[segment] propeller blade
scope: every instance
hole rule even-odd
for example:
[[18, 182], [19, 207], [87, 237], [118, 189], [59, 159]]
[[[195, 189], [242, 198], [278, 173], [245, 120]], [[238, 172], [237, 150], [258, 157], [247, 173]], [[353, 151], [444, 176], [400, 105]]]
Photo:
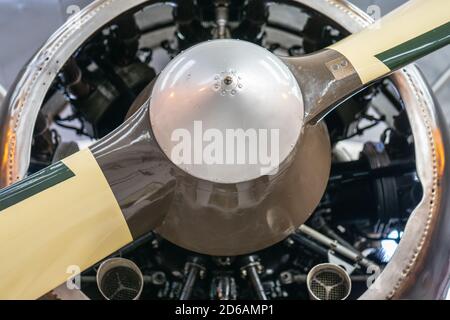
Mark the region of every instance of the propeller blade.
[[304, 95], [305, 103], [305, 123], [314, 123], [318, 121], [347, 98], [368, 86], [372, 82], [381, 78], [450, 43], [450, 3], [446, 0], [411, 0], [359, 33], [351, 35], [343, 40], [315, 54], [306, 56], [281, 59], [288, 65], [298, 81]]
[[36, 299], [68, 280], [74, 270], [83, 271], [159, 225], [164, 218], [165, 206], [169, 203], [175, 181], [171, 174], [171, 164], [154, 143], [149, 132], [148, 104], [142, 108], [117, 130], [97, 143], [89, 150], [83, 150], [1, 191], [0, 198], [0, 299]]
[[337, 51], [348, 59], [358, 74], [363, 84], [369, 83], [394, 71], [450, 43], [450, 3], [446, 0], [416, 0], [410, 1], [360, 33], [351, 36], [333, 45], [330, 49]]

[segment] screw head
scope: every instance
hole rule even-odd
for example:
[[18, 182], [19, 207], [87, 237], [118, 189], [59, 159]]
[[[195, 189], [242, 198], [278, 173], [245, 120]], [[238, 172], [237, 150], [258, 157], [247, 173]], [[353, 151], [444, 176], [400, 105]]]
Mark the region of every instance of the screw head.
[[225, 77], [223, 81], [224, 81], [224, 84], [228, 86], [232, 84], [233, 82], [233, 77], [229, 75]]

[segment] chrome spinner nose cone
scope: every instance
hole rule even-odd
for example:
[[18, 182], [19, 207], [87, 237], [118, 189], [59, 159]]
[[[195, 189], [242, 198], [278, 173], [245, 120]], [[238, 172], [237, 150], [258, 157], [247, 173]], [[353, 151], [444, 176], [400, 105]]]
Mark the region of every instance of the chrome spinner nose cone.
[[267, 174], [276, 173], [279, 165], [285, 161], [297, 145], [303, 125], [304, 111], [302, 93], [294, 77], [286, 65], [275, 55], [263, 48], [248, 42], [237, 40], [214, 40], [197, 45], [179, 55], [164, 69], [155, 83], [150, 103], [150, 120], [155, 138], [166, 155], [180, 168], [194, 177], [217, 183], [237, 183], [252, 180]]

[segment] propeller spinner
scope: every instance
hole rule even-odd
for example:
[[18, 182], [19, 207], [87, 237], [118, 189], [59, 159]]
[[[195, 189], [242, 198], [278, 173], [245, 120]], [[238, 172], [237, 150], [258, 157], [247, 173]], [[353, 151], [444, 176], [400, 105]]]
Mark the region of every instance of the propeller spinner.
[[164, 220], [157, 230], [162, 236], [180, 246], [194, 251], [212, 255], [235, 255], [253, 252], [272, 245], [286, 237], [307, 219], [317, 205], [325, 189], [331, 163], [330, 146], [326, 129], [322, 126], [306, 129], [309, 139], [301, 139], [304, 115], [302, 94], [297, 81], [286, 64], [269, 51], [259, 46], [239, 40], [217, 40], [199, 44], [177, 56], [165, 69], [154, 84], [150, 102], [150, 118], [152, 131], [158, 144], [166, 155], [180, 170], [172, 204]]

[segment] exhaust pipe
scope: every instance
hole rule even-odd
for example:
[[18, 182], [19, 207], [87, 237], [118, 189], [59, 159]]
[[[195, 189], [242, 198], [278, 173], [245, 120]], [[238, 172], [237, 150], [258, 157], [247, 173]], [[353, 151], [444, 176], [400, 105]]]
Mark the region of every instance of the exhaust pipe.
[[335, 264], [327, 263], [314, 266], [307, 275], [307, 287], [311, 299], [316, 300], [345, 300], [349, 295], [351, 291], [351, 280], [347, 272], [341, 267]]
[[138, 300], [142, 292], [144, 282], [142, 273], [135, 263], [130, 260], [122, 258], [111, 258], [103, 262], [98, 269], [96, 278], [99, 291], [106, 300]]

